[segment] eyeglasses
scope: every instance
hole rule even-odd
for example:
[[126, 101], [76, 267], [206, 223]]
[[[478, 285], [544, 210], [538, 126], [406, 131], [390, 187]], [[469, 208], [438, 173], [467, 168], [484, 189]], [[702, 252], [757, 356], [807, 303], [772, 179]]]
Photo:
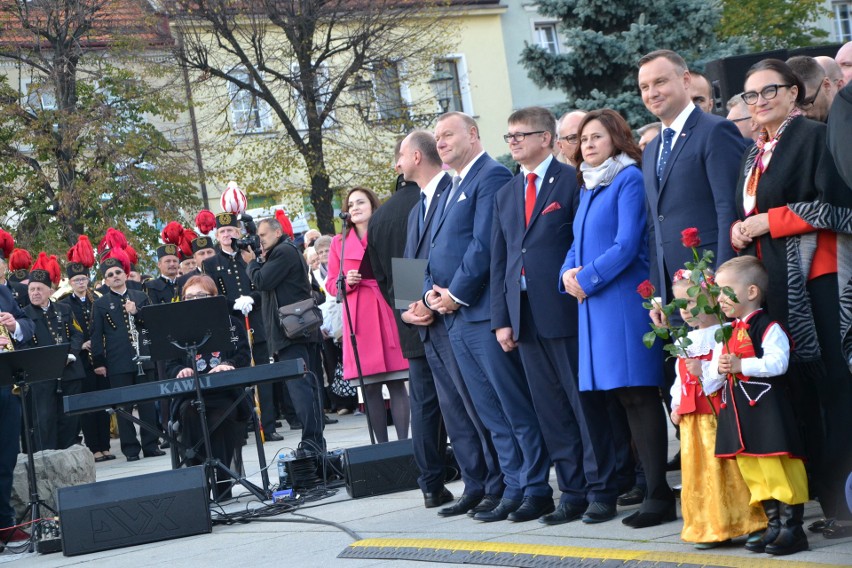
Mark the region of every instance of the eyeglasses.
[[123, 274], [125, 273], [121, 270], [118, 270], [110, 272], [104, 274], [105, 279], [106, 278], [112, 278]]
[[207, 298], [212, 296], [211, 294], [205, 293], [196, 293], [198, 294], [193, 294], [185, 295], [184, 298], [186, 300], [191, 300]]
[[577, 134], [572, 134], [566, 136], [558, 137], [558, 140], [567, 142], [568, 144], [575, 145], [579, 142], [579, 139]]
[[811, 109], [814, 105], [816, 99], [819, 95], [821, 87], [821, 84], [819, 89], [817, 89], [813, 96], [804, 98], [798, 106], [803, 110], [807, 110]]
[[749, 116], [745, 116], [747, 117], [743, 117], [734, 119], [730, 119], [730, 121], [734, 123], [738, 123], [746, 120], [750, 120], [752, 118]]
[[542, 134], [547, 131], [534, 131], [532, 132], [520, 132], [512, 134], [507, 134], [503, 135], [503, 139], [507, 144], [513, 140], [517, 142], [523, 141], [527, 136], [535, 134]]
[[71, 285], [77, 285], [88, 284], [90, 278], [86, 277], [80, 277], [78, 278], [74, 278], [69, 281]]
[[761, 97], [766, 101], [772, 100], [777, 96], [779, 88], [789, 88], [793, 85], [787, 84], [772, 84], [764, 87], [760, 92], [754, 91], [744, 92], [741, 96], [743, 101], [748, 105], [753, 105], [757, 103], [759, 95]]

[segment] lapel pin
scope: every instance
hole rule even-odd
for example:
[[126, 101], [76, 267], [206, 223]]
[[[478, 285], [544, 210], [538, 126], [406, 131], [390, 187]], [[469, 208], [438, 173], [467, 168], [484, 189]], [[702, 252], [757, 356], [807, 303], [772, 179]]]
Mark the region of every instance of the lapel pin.
[[554, 179], [553, 177], [550, 177], [548, 181], [548, 183], [553, 183]]

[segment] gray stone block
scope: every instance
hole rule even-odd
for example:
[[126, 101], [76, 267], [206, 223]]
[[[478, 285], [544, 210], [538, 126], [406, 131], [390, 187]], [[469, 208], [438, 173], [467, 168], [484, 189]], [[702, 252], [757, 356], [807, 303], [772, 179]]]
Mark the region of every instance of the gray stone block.
[[[56, 510], [56, 492], [58, 488], [96, 482], [95, 463], [92, 453], [85, 446], [75, 445], [65, 450], [44, 450], [34, 454], [37, 488], [40, 499]], [[11, 502], [17, 517], [21, 518], [25, 511], [29, 500], [29, 491], [27, 475], [27, 454], [19, 454], [14, 473]]]

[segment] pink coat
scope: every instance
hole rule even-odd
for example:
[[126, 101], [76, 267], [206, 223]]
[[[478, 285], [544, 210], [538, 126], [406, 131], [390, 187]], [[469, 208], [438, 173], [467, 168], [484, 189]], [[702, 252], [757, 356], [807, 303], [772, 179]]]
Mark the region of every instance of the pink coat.
[[[408, 361], [403, 357], [393, 312], [382, 295], [375, 279], [364, 279], [353, 288], [347, 285], [347, 295], [350, 311], [353, 317], [353, 327], [357, 342], [362, 372], [365, 377], [375, 374], [408, 369]], [[354, 230], [350, 230], [347, 237], [344, 264], [344, 274], [350, 270], [359, 270], [363, 258], [366, 253], [367, 235], [359, 239]], [[341, 235], [336, 235], [333, 240], [329, 251], [328, 273], [325, 285], [329, 295], [336, 295], [342, 239]], [[344, 378], [349, 379], [357, 378], [357, 370], [351, 344], [348, 319], [344, 306], [343, 313], [343, 358]]]

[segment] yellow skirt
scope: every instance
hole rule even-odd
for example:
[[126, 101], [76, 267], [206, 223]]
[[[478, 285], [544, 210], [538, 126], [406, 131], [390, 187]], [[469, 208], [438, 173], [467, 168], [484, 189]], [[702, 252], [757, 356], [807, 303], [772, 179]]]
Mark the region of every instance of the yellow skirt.
[[757, 504], [762, 501], [774, 499], [786, 504], [792, 505], [805, 503], [809, 500], [807, 476], [802, 460], [785, 456], [772, 456], [760, 457], [737, 455], [736, 461], [743, 478], [751, 493], [751, 504]]
[[682, 484], [681, 497], [682, 514], [684, 522], [681, 537], [686, 542], [700, 543], [719, 542], [764, 529], [768, 523], [762, 507], [750, 505], [750, 492], [734, 460], [715, 458], [716, 428], [716, 417], [711, 414], [689, 414], [683, 416], [680, 423]]

